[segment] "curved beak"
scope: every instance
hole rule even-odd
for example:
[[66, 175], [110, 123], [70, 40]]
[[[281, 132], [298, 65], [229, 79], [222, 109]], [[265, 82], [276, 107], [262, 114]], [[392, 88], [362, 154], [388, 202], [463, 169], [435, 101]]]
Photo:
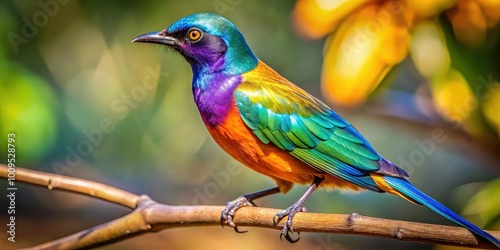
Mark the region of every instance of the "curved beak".
[[148, 33], [138, 36], [131, 41], [132, 42], [153, 43], [170, 46], [175, 46], [180, 44], [179, 40], [173, 37], [167, 35], [165, 31], [160, 31], [162, 32], [152, 32]]

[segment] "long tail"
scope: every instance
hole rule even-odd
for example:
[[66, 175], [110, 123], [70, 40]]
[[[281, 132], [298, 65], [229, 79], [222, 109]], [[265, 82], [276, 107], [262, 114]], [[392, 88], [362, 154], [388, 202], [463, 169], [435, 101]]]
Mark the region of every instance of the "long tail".
[[408, 181], [405, 179], [396, 177], [384, 176], [383, 179], [387, 185], [393, 189], [398, 192], [398, 194], [404, 198], [427, 207], [439, 214], [471, 231], [473, 233], [489, 241], [495, 245], [500, 248], [500, 241], [491, 235], [463, 218], [437, 201], [422, 192], [415, 187]]

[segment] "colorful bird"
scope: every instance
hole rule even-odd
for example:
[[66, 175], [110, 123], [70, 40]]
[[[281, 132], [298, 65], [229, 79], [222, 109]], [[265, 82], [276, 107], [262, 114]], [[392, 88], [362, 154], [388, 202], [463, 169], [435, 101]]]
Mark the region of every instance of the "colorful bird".
[[369, 190], [382, 193], [386, 192], [400, 196], [413, 203], [423, 205], [485, 239], [500, 247], [500, 241], [417, 189], [407, 180], [409, 176], [406, 172], [378, 154], [366, 139], [350, 124], [319, 100], [286, 79], [257, 58], [249, 47], [240, 31], [228, 20], [216, 14], [200, 13], [182, 18], [166, 29], [159, 32], [152, 32], [136, 37], [132, 42], [154, 43], [166, 46], [180, 53], [190, 63], [193, 72], [192, 89], [196, 105], [209, 132], [219, 146], [236, 159], [248, 167], [273, 179], [278, 187], [242, 196], [229, 202], [221, 214], [221, 223], [225, 223], [239, 231], [232, 219], [239, 208], [246, 206], [256, 206], [252, 200], [280, 192], [285, 193], [290, 190], [294, 183], [311, 185], [304, 195], [291, 206], [285, 210], [276, 214], [272, 221], [276, 224], [288, 215], [287, 220], [280, 235], [292, 242], [299, 240], [291, 238], [293, 217], [298, 212], [306, 211], [302, 204], [317, 187], [332, 187], [354, 190]]

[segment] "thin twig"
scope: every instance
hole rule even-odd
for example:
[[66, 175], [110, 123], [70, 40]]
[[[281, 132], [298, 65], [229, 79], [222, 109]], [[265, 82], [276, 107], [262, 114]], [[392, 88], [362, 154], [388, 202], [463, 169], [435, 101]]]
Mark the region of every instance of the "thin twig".
[[[127, 207], [132, 209], [136, 208], [137, 203], [139, 196], [111, 186], [92, 181], [54, 174], [20, 168], [16, 168], [16, 173], [15, 177], [17, 181], [36, 185], [46, 187], [49, 189], [58, 189], [86, 195], [97, 198]], [[0, 177], [7, 179], [8, 172], [8, 168], [5, 164], [0, 164]]]

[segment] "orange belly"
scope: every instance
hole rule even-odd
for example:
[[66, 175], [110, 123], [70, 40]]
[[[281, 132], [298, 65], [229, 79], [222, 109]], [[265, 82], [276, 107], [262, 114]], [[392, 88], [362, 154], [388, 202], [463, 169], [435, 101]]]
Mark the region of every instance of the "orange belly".
[[361, 190], [361, 187], [328, 174], [320, 172], [311, 167], [283, 150], [272, 144], [263, 144], [244, 123], [239, 114], [236, 106], [234, 104], [223, 123], [215, 127], [207, 126], [209, 132], [219, 146], [237, 160], [253, 170], [270, 177], [275, 180], [281, 191], [285, 193], [292, 187], [293, 183], [306, 184], [311, 184], [315, 176], [321, 177], [325, 179], [321, 186], [326, 187], [332, 187], [347, 188], [353, 190]]

